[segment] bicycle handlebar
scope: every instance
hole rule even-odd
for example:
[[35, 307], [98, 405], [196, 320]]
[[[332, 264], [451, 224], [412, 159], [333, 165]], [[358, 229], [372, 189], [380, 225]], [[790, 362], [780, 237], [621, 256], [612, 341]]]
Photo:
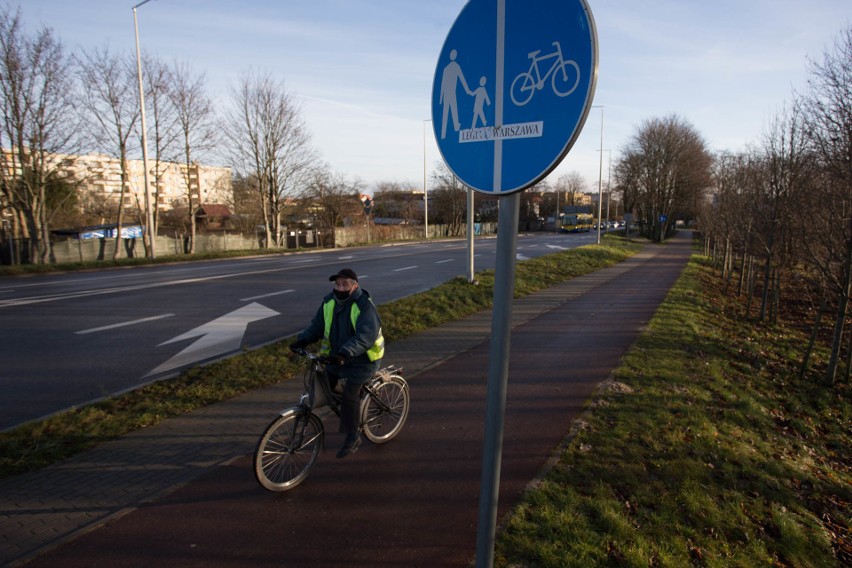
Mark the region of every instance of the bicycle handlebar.
[[294, 354], [304, 357], [311, 361], [316, 361], [324, 365], [333, 364], [332, 358], [328, 356], [312, 352], [309, 351], [303, 348], [291, 349]]

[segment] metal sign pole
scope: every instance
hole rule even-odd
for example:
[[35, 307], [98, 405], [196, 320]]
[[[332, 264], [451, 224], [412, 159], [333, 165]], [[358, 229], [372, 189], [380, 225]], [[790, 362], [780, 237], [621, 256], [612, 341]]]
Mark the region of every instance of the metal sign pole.
[[474, 255], [474, 197], [472, 189], [466, 187], [467, 195], [467, 278], [469, 283], [473, 283], [475, 280]]
[[498, 500], [509, 362], [510, 341], [519, 213], [520, 192], [499, 198], [498, 237], [493, 303], [493, 308], [485, 432], [476, 554], [476, 568], [493, 567], [494, 547]]
[[[541, 180], [562, 160], [576, 140], [588, 115], [597, 78], [597, 35], [587, 0], [541, 0], [533, 4], [519, 0], [468, 0], [450, 30], [439, 55], [432, 87], [432, 122], [438, 148], [452, 173], [474, 190], [499, 197], [498, 235], [491, 345], [476, 557], [477, 568], [493, 566], [509, 359], [509, 351], [520, 201], [520, 192]], [[538, 62], [556, 58], [549, 80], [542, 85]]]

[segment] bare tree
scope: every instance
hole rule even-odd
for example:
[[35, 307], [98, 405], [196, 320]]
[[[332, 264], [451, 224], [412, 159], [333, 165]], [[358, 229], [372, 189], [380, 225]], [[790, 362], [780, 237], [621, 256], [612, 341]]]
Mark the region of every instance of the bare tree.
[[[735, 272], [735, 256], [741, 255], [742, 263], [739, 267], [741, 275], [745, 274], [744, 265], [750, 257], [754, 218], [748, 206], [748, 195], [752, 194], [755, 165], [751, 155], [744, 153], [732, 154], [723, 152], [714, 160], [713, 175], [713, 190], [714, 208], [702, 210], [699, 219], [701, 231], [705, 239], [711, 239], [707, 249], [712, 252], [716, 265], [729, 285]], [[743, 289], [741, 280], [737, 295]]]
[[188, 205], [188, 219], [190, 228], [189, 253], [195, 253], [196, 227], [194, 212], [201, 203], [202, 188], [198, 168], [194, 166], [197, 155], [210, 151], [218, 140], [218, 130], [215, 126], [215, 116], [212, 103], [206, 92], [204, 75], [194, 75], [188, 65], [175, 62], [171, 70], [169, 95], [172, 105], [176, 112], [176, 117], [179, 129], [179, 142], [182, 147], [182, 157], [184, 165], [184, 180]]
[[[3, 205], [12, 209], [12, 239], [26, 237], [28, 244], [27, 257], [30, 262], [49, 263], [49, 248], [51, 201], [58, 206], [64, 199], [51, 199], [50, 187], [65, 187], [66, 178], [59, 155], [70, 150], [74, 143], [77, 130], [72, 119], [74, 102], [70, 62], [50, 28], [43, 28], [31, 37], [25, 34], [19, 11], [13, 13], [0, 7], [0, 102], [3, 120], [0, 134], [0, 189]], [[13, 256], [12, 262], [19, 260], [19, 254]], [[68, 197], [74, 193], [64, 192]]]
[[[142, 59], [146, 109], [148, 120], [147, 140], [152, 144], [148, 147], [153, 150], [153, 164], [149, 164], [149, 175], [152, 175], [153, 186], [151, 207], [153, 224], [151, 235], [155, 237], [158, 233], [160, 191], [163, 184], [162, 180], [165, 172], [173, 161], [176, 153], [175, 143], [179, 134], [176, 110], [170, 103], [171, 79], [170, 70], [160, 59], [144, 53]], [[143, 192], [137, 192], [136, 212], [140, 225], [145, 217], [145, 208], [138, 200], [138, 195]], [[147, 248], [148, 244], [147, 239], [143, 241]], [[145, 252], [150, 256], [150, 251]]]
[[556, 206], [555, 200], [548, 200], [550, 185], [546, 180], [538, 183], [528, 188], [521, 193], [519, 220], [519, 229], [524, 231], [537, 230], [541, 230], [545, 229], [544, 222], [549, 211], [554, 211]]
[[262, 226], [263, 218], [262, 209], [257, 188], [257, 181], [251, 177], [246, 177], [238, 173], [232, 178], [232, 189], [230, 206], [235, 215], [230, 224], [243, 232], [252, 233], [257, 233], [257, 227]]
[[461, 234], [461, 228], [465, 218], [467, 206], [467, 189], [461, 181], [456, 178], [443, 162], [437, 162], [436, 168], [432, 175], [431, 201], [433, 205], [434, 222], [447, 225], [447, 236], [453, 236]]
[[343, 226], [345, 218], [357, 216], [362, 213], [363, 207], [359, 197], [364, 185], [359, 179], [351, 180], [340, 174], [333, 173], [326, 168], [314, 168], [313, 177], [304, 195], [304, 201], [310, 205], [315, 217], [315, 223], [319, 232], [321, 245], [326, 245], [325, 237], [334, 234], [334, 228]]
[[83, 53], [78, 67], [84, 95], [84, 111], [88, 115], [85, 123], [92, 141], [99, 148], [110, 148], [109, 153], [119, 160], [121, 172], [121, 183], [116, 225], [114, 259], [119, 257], [122, 238], [122, 226], [124, 221], [125, 195], [129, 185], [128, 156], [130, 140], [140, 116], [138, 93], [138, 82], [135, 65], [135, 59], [128, 56], [121, 57], [111, 53], [105, 48]]
[[673, 115], [665, 118], [647, 120], [637, 131], [622, 153], [622, 158], [616, 166], [614, 176], [623, 195], [625, 207], [634, 207], [643, 221], [643, 232], [648, 236], [661, 241], [673, 227], [676, 214], [684, 215], [700, 201], [705, 191], [711, 184], [711, 169], [712, 158], [703, 139], [691, 124]]
[[553, 185], [553, 189], [559, 196], [558, 201], [559, 205], [576, 206], [579, 195], [586, 193], [587, 185], [586, 181], [580, 173], [576, 171], [572, 171], [560, 176]]
[[409, 222], [414, 221], [422, 222], [424, 216], [421, 194], [417, 192], [413, 184], [406, 182], [377, 182], [373, 201], [375, 204], [374, 215], [381, 217], [401, 218]]
[[[852, 290], [852, 26], [848, 25], [839, 35], [832, 50], [825, 51], [822, 61], [811, 61], [807, 94], [802, 98], [809, 141], [822, 173], [819, 184], [814, 187], [812, 207], [815, 214], [813, 220], [820, 228], [832, 228], [807, 240], [809, 257], [828, 283], [837, 299], [837, 308], [832, 337], [831, 355], [826, 373], [826, 384], [834, 384], [841, 352], [844, 324], [847, 318]], [[847, 346], [847, 382], [852, 361], [852, 348]]]
[[[755, 234], [760, 246], [764, 263], [763, 283], [759, 316], [760, 321], [766, 320], [771, 306], [770, 301], [777, 303], [783, 272], [795, 258], [790, 249], [800, 242], [801, 215], [798, 214], [801, 197], [812, 173], [812, 158], [807, 149], [800, 105], [795, 105], [789, 110], [783, 110], [773, 119], [763, 137], [762, 162], [764, 181], [760, 188], [760, 193], [752, 204], [751, 211], [756, 218], [757, 225]], [[774, 319], [778, 312], [772, 311], [770, 319]]]
[[282, 83], [274, 81], [269, 75], [247, 74], [241, 79], [240, 84], [232, 89], [233, 106], [225, 119], [224, 128], [233, 152], [233, 161], [238, 172], [255, 179], [261, 200], [266, 237], [266, 246], [280, 246], [282, 242], [282, 213], [285, 197], [299, 195], [310, 182], [317, 158], [310, 144], [310, 136], [293, 97], [284, 87]]
[[582, 194], [586, 192], [587, 186], [585, 178], [578, 171], [572, 171], [567, 173], [560, 175], [550, 187], [554, 193], [552, 203], [547, 199], [544, 201], [542, 214], [546, 216], [552, 212], [554, 219], [553, 227], [554, 231], [560, 231], [562, 215], [565, 211], [565, 207], [572, 207], [576, 206]]

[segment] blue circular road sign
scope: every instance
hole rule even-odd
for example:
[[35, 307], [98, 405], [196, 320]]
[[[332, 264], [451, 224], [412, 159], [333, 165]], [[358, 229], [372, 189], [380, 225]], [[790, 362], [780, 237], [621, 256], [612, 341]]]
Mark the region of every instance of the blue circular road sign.
[[438, 61], [432, 88], [432, 122], [439, 149], [450, 170], [468, 186], [483, 193], [506, 194], [522, 190], [540, 181], [559, 164], [578, 137], [590, 109], [596, 82], [598, 58], [597, 36], [592, 14], [585, 0], [470, 0], [464, 7], [447, 36]]

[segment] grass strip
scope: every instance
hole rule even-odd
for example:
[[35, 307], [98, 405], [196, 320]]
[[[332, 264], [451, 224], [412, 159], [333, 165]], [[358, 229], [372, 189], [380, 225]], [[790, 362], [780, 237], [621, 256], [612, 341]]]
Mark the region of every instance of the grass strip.
[[[297, 363], [292, 361], [285, 340], [214, 363], [189, 370], [172, 380], [161, 381], [121, 395], [56, 415], [41, 421], [30, 423], [0, 434], [0, 478], [42, 468], [102, 442], [212, 403], [230, 399], [249, 390], [291, 379], [299, 373]], [[428, 291], [379, 306], [386, 341], [390, 343], [431, 327], [455, 320], [490, 307], [493, 299], [493, 270], [477, 273], [478, 285], [472, 285], [464, 278], [457, 278]], [[516, 297], [526, 295], [571, 278], [615, 264], [638, 252], [641, 246], [609, 235], [601, 245], [583, 247], [521, 262], [516, 269]]]
[[[722, 284], [701, 258], [694, 257], [663, 305], [613, 375], [588, 404], [557, 464], [527, 494], [505, 522], [496, 546], [496, 565], [507, 567], [740, 567], [771, 566], [823, 567], [852, 565], [852, 543], [849, 532], [852, 485], [849, 384], [827, 389], [813, 375], [802, 382], [797, 377], [801, 348], [808, 338], [784, 326], [764, 327], [727, 316], [719, 299]], [[816, 358], [826, 361], [825, 351]]]

